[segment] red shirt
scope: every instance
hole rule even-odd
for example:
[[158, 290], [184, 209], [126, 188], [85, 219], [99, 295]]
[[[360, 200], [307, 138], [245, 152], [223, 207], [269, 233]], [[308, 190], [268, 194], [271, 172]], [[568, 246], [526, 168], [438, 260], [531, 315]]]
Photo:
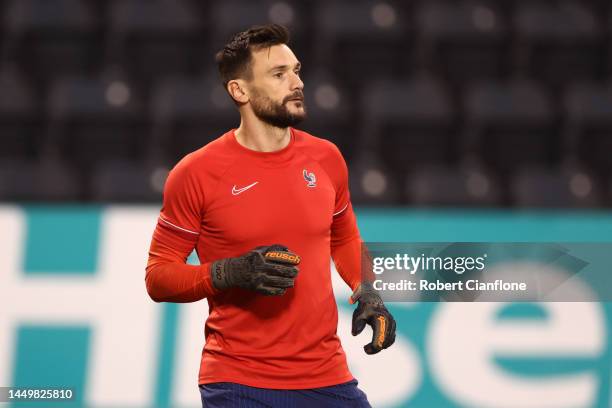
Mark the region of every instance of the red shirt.
[[[257, 387], [285, 389], [313, 388], [346, 382], [353, 378], [347, 367], [346, 358], [337, 335], [337, 307], [331, 285], [330, 260], [331, 255], [343, 279], [354, 289], [360, 282], [360, 261], [361, 241], [349, 197], [347, 168], [342, 155], [333, 143], [291, 128], [291, 138], [287, 147], [275, 152], [260, 152], [248, 149], [237, 142], [233, 130], [183, 158], [171, 171], [165, 186], [162, 208], [149, 253], [146, 281], [149, 294], [156, 301], [189, 302], [207, 298], [210, 313], [205, 326], [206, 342], [202, 356], [199, 383], [234, 382]], [[265, 296], [238, 288], [220, 291], [211, 286], [210, 267], [212, 261], [244, 254], [255, 247], [280, 243], [302, 257], [294, 287], [281, 296]], [[194, 247], [202, 265], [186, 265], [185, 261]]]

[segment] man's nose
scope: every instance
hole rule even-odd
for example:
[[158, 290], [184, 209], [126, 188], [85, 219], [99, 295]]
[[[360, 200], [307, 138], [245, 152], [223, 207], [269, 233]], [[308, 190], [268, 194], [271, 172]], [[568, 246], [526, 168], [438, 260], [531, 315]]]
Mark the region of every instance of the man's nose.
[[299, 75], [295, 73], [293, 73], [293, 79], [294, 77], [292, 84], [292, 90], [297, 89], [303, 90], [304, 86], [304, 84]]

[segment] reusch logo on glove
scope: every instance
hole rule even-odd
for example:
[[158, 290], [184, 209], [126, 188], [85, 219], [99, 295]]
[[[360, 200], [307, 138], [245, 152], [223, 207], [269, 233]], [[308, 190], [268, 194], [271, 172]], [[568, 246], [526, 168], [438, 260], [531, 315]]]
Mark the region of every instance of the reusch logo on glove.
[[265, 254], [265, 258], [268, 259], [276, 261], [281, 261], [294, 264], [298, 264], [300, 261], [300, 257], [297, 255], [285, 252], [279, 251], [270, 251]]

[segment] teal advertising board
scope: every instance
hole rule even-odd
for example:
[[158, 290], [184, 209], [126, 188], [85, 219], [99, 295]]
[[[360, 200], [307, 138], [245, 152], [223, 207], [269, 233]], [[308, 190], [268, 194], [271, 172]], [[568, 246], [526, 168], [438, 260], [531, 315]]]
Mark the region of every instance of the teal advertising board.
[[[208, 308], [202, 301], [192, 305], [156, 304], [148, 298], [144, 285], [144, 264], [158, 209], [153, 207], [0, 206], [0, 277], [0, 304], [5, 311], [0, 318], [0, 386], [25, 387], [69, 387], [76, 392], [73, 401], [46, 402], [44, 406], [198, 407], [197, 370], [203, 339], [203, 324]], [[388, 305], [398, 322], [398, 343], [378, 356], [366, 356], [360, 347], [367, 342], [367, 334], [355, 339], [348, 335], [352, 306], [348, 304], [348, 290], [335, 275], [334, 288], [338, 302], [340, 319], [338, 333], [344, 344], [352, 370], [375, 407], [564, 407], [577, 406], [610, 407], [611, 365], [610, 336], [612, 309], [609, 303], [553, 303], [497, 304], [395, 303]], [[363, 240], [377, 242], [612, 242], [612, 213], [534, 213], [384, 210], [364, 209], [357, 211]], [[32, 403], [15, 403], [11, 406], [42, 406]], [[188, 262], [198, 263], [193, 255]]]

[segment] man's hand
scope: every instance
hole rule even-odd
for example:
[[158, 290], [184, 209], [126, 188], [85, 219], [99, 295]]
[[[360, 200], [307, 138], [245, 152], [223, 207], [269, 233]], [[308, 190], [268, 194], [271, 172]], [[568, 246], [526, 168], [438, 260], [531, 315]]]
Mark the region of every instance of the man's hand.
[[223, 290], [233, 287], [239, 287], [245, 289], [252, 290], [264, 295], [283, 295], [287, 289], [294, 286], [294, 281], [298, 272], [299, 256], [291, 252], [283, 245], [276, 244], [269, 246], [260, 246], [241, 256], [234, 258], [229, 258], [216, 261], [212, 264], [211, 270], [213, 285], [218, 289]]
[[377, 353], [393, 344], [395, 340], [396, 322], [385, 306], [381, 298], [371, 284], [367, 283], [362, 283], [354, 292], [350, 299], [351, 303], [358, 302], [358, 306], [354, 311], [352, 321], [352, 335], [355, 336], [361, 333], [365, 327], [366, 323], [372, 327], [373, 331], [373, 337], [371, 342], [364, 346], [364, 349], [367, 354], [373, 354]]

